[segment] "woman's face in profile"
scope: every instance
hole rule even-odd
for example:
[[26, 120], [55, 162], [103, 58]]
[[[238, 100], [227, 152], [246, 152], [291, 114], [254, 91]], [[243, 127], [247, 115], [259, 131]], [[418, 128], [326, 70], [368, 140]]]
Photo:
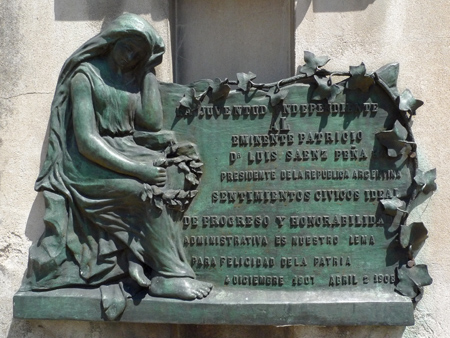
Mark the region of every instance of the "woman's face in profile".
[[145, 49], [144, 49], [146, 45], [143, 39], [136, 37], [125, 37], [127, 38], [122, 38], [116, 42], [111, 52], [112, 57], [114, 61], [120, 70], [124, 72], [132, 70], [142, 59], [146, 54]]

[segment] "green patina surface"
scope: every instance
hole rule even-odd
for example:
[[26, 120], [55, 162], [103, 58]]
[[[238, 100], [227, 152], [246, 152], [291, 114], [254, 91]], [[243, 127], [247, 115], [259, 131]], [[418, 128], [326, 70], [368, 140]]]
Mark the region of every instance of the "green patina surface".
[[[21, 318], [99, 319], [179, 323], [282, 324], [371, 324], [412, 325], [412, 304], [406, 296], [418, 302], [425, 286], [432, 282], [425, 266], [415, 264], [414, 258], [428, 236], [424, 224], [406, 221], [417, 197], [429, 195], [435, 190], [435, 171], [420, 172], [409, 118], [422, 103], [407, 90], [399, 95], [396, 86], [399, 65], [390, 64], [369, 75], [363, 63], [345, 72], [330, 72], [322, 68], [329, 59], [305, 51], [305, 63], [297, 76], [271, 84], [255, 84], [255, 74], [237, 73], [237, 81], [204, 80], [188, 85], [158, 83], [153, 73], [164, 52], [164, 44], [152, 27], [136, 15], [124, 14], [73, 53], [62, 68], [53, 103], [47, 157], [35, 187], [46, 199], [45, 233], [32, 247], [26, 279], [15, 299], [15, 316]], [[220, 317], [229, 307], [240, 309]], [[352, 308], [353, 314], [347, 316], [343, 310]]]
[[[126, 309], [117, 320], [125, 322], [193, 324], [263, 325], [410, 325], [414, 324], [413, 311], [413, 304], [406, 298], [399, 295], [376, 292], [355, 293], [346, 291], [340, 292], [323, 291], [319, 292], [302, 292], [293, 296], [291, 292], [275, 291], [256, 291], [242, 289], [226, 290], [215, 286], [210, 295], [204, 299], [188, 302], [175, 299], [150, 297], [148, 295], [138, 300], [128, 299]], [[14, 298], [14, 314], [15, 318], [99, 321], [106, 319], [99, 306], [101, 299], [99, 289], [61, 289], [53, 291], [17, 293]]]
[[[415, 160], [408, 157], [389, 158], [384, 147], [377, 139], [376, 134], [391, 128], [401, 116], [392, 101], [381, 87], [375, 86], [366, 93], [348, 90], [331, 103], [310, 100], [314, 88], [310, 85], [295, 84], [284, 88], [289, 91], [282, 105], [272, 108], [265, 91], [231, 92], [225, 100], [214, 105], [206, 104], [190, 115], [167, 120], [175, 132], [196, 143], [204, 163], [203, 175], [199, 193], [184, 217], [183, 241], [197, 275], [218, 285], [270, 289], [295, 290], [340, 289], [345, 290], [394, 289], [395, 268], [405, 258], [394, 233], [389, 232], [393, 218], [383, 212], [379, 200], [407, 195], [415, 174]], [[176, 112], [176, 104], [182, 99], [168, 88], [165, 104], [167, 116]], [[275, 285], [257, 285], [257, 280], [275, 276]], [[284, 123], [289, 130], [271, 132], [271, 124], [280, 129], [280, 123]]]

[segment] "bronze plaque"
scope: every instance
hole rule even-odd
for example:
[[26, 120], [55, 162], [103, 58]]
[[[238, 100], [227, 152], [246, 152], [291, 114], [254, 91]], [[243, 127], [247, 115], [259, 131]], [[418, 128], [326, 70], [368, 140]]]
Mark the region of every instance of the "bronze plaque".
[[397, 89], [398, 64], [389, 64], [370, 74], [364, 64], [333, 73], [323, 68], [329, 58], [305, 51], [305, 65], [299, 67], [298, 75], [272, 83], [256, 83], [254, 73], [237, 73], [237, 80], [203, 80], [187, 85], [158, 82], [153, 72], [164, 52], [164, 43], [155, 30], [139, 16], [125, 13], [77, 50], [63, 65], [52, 106], [48, 152], [35, 188], [43, 193], [46, 202], [45, 233], [30, 249], [28, 269], [21, 291], [15, 295], [14, 315], [19, 318], [100, 320], [208, 324], [412, 325], [414, 303], [422, 297], [424, 287], [432, 282], [425, 265], [416, 264], [415, 257], [428, 235], [424, 223], [407, 220], [412, 208], [435, 191], [435, 171], [422, 172], [418, 167], [415, 144], [411, 129], [411, 117], [422, 103], [407, 90], [400, 94]]
[[357, 292], [372, 291], [391, 293], [399, 292], [416, 298], [421, 292], [419, 284], [412, 288], [418, 292], [404, 291], [398, 276], [422, 267], [414, 266], [415, 248], [422, 246], [411, 238], [401, 237], [412, 227], [423, 236], [425, 229], [419, 224], [405, 225], [410, 206], [418, 194], [429, 192], [423, 180], [424, 173], [417, 170], [416, 149], [408, 118], [419, 102], [410, 96], [410, 107], [402, 108], [403, 96], [410, 95], [408, 90], [400, 97], [390, 82], [399, 65], [391, 64], [369, 75], [364, 66], [352, 67], [344, 80], [319, 70], [319, 75], [305, 76], [288, 85], [269, 89], [239, 89], [218, 100], [212, 100], [214, 87], [197, 88], [197, 93], [204, 91], [210, 94], [193, 110], [182, 105], [171, 108], [178, 113], [171, 123], [173, 130], [196, 143], [204, 161], [204, 171], [198, 195], [183, 218], [183, 242], [199, 279], [211, 281], [231, 292], [237, 288], [299, 292], [328, 290]]

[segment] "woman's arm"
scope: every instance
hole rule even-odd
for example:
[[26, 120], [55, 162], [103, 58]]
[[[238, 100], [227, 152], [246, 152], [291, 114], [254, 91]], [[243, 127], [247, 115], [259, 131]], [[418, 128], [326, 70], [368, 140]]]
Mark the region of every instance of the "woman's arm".
[[166, 173], [163, 168], [155, 167], [151, 162], [137, 162], [130, 159], [118, 152], [103, 140], [99, 134], [96, 124], [90, 83], [85, 75], [78, 72], [71, 81], [71, 95], [73, 111], [73, 122], [74, 132], [78, 148], [81, 154], [90, 160], [106, 168], [119, 173], [138, 178], [143, 181], [151, 184], [164, 185], [166, 178]]
[[155, 75], [149, 71], [145, 76], [143, 80], [142, 91], [141, 93], [142, 109], [139, 109], [136, 114], [136, 124], [145, 130], [155, 132], [160, 131], [162, 127], [163, 123], [163, 112], [160, 93], [159, 89], [159, 85]]

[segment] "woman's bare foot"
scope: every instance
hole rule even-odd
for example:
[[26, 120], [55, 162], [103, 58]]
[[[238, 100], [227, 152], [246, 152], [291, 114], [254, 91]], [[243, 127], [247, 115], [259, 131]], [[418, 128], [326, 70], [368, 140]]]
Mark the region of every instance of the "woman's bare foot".
[[176, 298], [186, 300], [201, 299], [207, 297], [212, 288], [212, 284], [206, 282], [202, 282], [191, 278], [184, 278], [178, 277], [168, 278], [160, 276], [154, 276], [151, 281], [151, 285], [149, 289], [149, 294], [153, 296], [161, 297]]
[[147, 288], [151, 285], [151, 281], [147, 277], [144, 272], [144, 270], [141, 264], [132, 260], [129, 260], [129, 273], [131, 278], [135, 281], [142, 287]]

